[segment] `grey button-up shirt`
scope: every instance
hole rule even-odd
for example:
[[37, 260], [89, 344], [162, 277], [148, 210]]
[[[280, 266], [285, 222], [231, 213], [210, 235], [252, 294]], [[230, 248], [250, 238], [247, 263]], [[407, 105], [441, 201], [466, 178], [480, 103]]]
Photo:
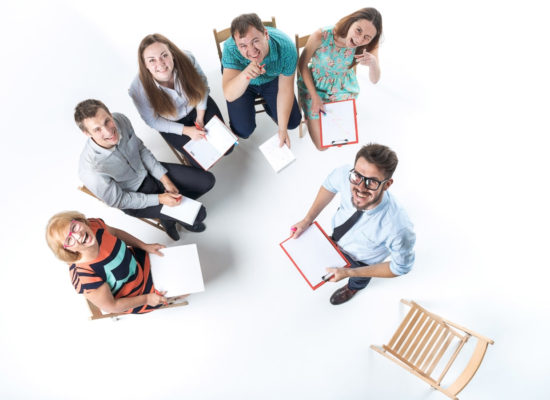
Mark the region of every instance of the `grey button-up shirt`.
[[167, 171], [156, 159], [136, 135], [128, 118], [120, 113], [112, 113], [119, 135], [119, 143], [112, 148], [106, 149], [96, 144], [90, 137], [80, 157], [79, 170], [79, 176], [86, 187], [99, 198], [110, 206], [122, 209], [139, 209], [160, 204], [159, 203], [157, 194], [147, 194], [136, 192], [148, 173], [159, 180]]

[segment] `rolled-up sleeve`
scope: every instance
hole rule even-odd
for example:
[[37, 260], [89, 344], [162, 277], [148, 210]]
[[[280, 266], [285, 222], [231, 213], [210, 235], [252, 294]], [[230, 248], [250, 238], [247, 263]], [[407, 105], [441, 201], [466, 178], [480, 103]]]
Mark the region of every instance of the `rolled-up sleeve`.
[[414, 264], [415, 258], [414, 246], [416, 239], [416, 234], [410, 229], [406, 228], [399, 231], [395, 237], [390, 242], [389, 247], [391, 259], [390, 262], [390, 269], [394, 275], [403, 275], [409, 272]]

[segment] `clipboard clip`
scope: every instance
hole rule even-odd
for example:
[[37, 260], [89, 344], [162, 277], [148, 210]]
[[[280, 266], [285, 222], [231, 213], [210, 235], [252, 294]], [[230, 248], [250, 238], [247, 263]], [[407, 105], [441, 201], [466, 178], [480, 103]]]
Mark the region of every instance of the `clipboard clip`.
[[336, 140], [331, 141], [331, 145], [335, 146], [340, 147], [343, 145], [348, 144], [349, 140], [348, 139], [344, 139], [341, 141], [334, 141]]

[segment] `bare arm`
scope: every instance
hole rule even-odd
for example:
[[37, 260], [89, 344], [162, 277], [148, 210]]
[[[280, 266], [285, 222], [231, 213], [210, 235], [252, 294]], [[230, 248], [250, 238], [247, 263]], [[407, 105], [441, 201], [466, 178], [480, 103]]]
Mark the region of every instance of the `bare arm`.
[[355, 56], [356, 60], [361, 64], [369, 67], [369, 78], [372, 83], [375, 84], [379, 81], [381, 72], [378, 60], [378, 48], [376, 48], [370, 52], [363, 51], [363, 53]]
[[107, 231], [119, 239], [125, 242], [127, 245], [145, 250], [146, 252], [162, 256], [163, 254], [158, 250], [166, 246], [156, 243], [152, 244], [147, 244], [125, 231], [106, 225]]
[[307, 228], [317, 217], [326, 206], [331, 202], [335, 195], [336, 194], [328, 190], [321, 186], [317, 195], [310, 209], [306, 215], [303, 220], [293, 225], [290, 229], [294, 232], [292, 236], [295, 238], [299, 237]]
[[277, 96], [277, 115], [279, 138], [281, 147], [285, 142], [290, 148], [290, 138], [289, 140], [287, 129], [289, 117], [291, 112], [294, 100], [294, 72], [291, 76], [279, 75], [279, 84]]
[[252, 62], [242, 71], [236, 69], [224, 68], [222, 78], [222, 84], [224, 96], [227, 101], [231, 102], [241, 97], [246, 90], [251, 80], [266, 72], [264, 68], [256, 62]]
[[132, 297], [126, 297], [118, 299], [115, 299], [112, 294], [107, 283], [103, 283], [99, 288], [85, 292], [84, 296], [95, 305], [106, 312], [113, 313], [123, 312], [127, 310], [147, 304], [153, 306], [166, 302], [166, 298], [164, 296], [164, 292], [160, 292], [162, 295], [154, 293]]
[[321, 109], [324, 109], [322, 101], [316, 90], [311, 72], [308, 66], [308, 64], [316, 50], [319, 48], [322, 42], [322, 34], [321, 29], [311, 34], [300, 56], [298, 63], [298, 68], [307, 89], [312, 98], [312, 112], [317, 115]]

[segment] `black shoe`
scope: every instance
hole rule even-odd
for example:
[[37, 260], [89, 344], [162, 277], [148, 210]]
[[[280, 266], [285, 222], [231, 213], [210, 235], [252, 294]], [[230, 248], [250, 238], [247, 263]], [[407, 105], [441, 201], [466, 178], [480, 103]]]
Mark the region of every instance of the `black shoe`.
[[356, 294], [358, 290], [349, 289], [347, 285], [347, 283], [345, 286], [340, 288], [334, 292], [330, 299], [331, 304], [336, 305], [338, 305], [344, 303], [348, 301]]
[[206, 229], [206, 225], [202, 222], [200, 222], [200, 223], [192, 225], [184, 224], [180, 224], [182, 225], [184, 229], [188, 230], [188, 231], [197, 233], [202, 232]]
[[164, 228], [166, 229], [167, 236], [168, 235], [172, 240], [177, 241], [180, 239], [180, 236], [177, 230], [177, 226], [176, 223], [171, 223], [173, 224], [164, 224]]

